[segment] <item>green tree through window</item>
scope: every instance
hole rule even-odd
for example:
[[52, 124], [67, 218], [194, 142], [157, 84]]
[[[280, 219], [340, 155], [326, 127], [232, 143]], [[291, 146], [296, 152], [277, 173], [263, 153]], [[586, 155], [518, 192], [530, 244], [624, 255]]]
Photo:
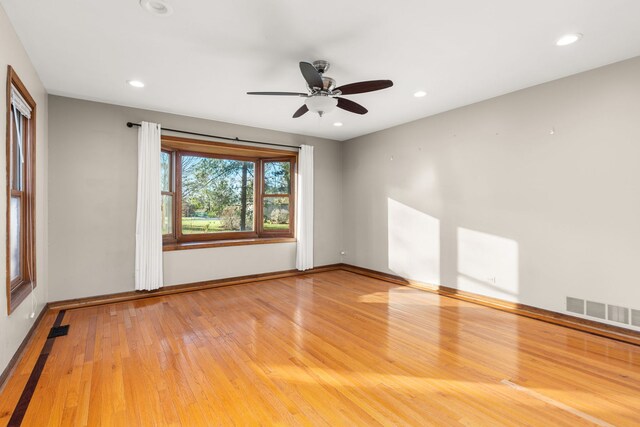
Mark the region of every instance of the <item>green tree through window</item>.
[[242, 231], [253, 230], [253, 203], [255, 166], [254, 162], [185, 155], [182, 159], [182, 229], [184, 234], [207, 233], [225, 231]]

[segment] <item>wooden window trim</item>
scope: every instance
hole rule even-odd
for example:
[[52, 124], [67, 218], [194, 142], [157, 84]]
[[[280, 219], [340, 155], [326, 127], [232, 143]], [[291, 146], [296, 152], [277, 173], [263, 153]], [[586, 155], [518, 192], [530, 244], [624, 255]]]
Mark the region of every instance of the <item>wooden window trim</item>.
[[297, 151], [289, 151], [277, 149], [259, 147], [247, 145], [233, 144], [207, 140], [179, 137], [166, 135], [162, 135], [162, 148], [170, 150], [174, 149], [177, 150], [224, 155], [232, 155], [246, 157], [259, 158], [293, 157], [297, 158], [298, 154]]
[[[293, 237], [295, 230], [295, 200], [292, 198], [295, 197], [295, 180], [294, 178], [297, 174], [296, 166], [297, 164], [296, 159], [284, 157], [278, 158], [269, 158], [261, 159], [260, 166], [261, 172], [260, 187], [259, 220], [258, 231], [262, 237]], [[289, 229], [285, 231], [272, 231], [264, 230], [264, 226], [263, 211], [265, 198], [279, 198], [287, 197], [289, 200]], [[265, 163], [276, 162], [285, 162], [290, 161], [290, 182], [288, 194], [265, 194], [265, 177], [263, 171]]]
[[[298, 152], [216, 142], [169, 136], [162, 136], [162, 150], [171, 153], [172, 168], [171, 181], [170, 185], [173, 192], [173, 235], [163, 236], [164, 251], [240, 245], [295, 242], [295, 182], [297, 159]], [[184, 155], [252, 162], [254, 166], [254, 222], [252, 231], [223, 232], [182, 235], [182, 159]], [[277, 197], [278, 195], [263, 195], [264, 182], [263, 167], [264, 163], [270, 161], [287, 161], [291, 162], [290, 187], [290, 193], [280, 197], [288, 197], [290, 201], [290, 225], [288, 230], [282, 231], [263, 231], [263, 198], [268, 197]]]
[[[7, 68], [6, 97], [6, 214], [6, 281], [7, 311], [10, 315], [37, 285], [36, 276], [35, 215], [36, 211], [35, 196], [36, 172], [36, 130], [37, 108], [36, 103], [10, 64]], [[25, 145], [24, 149], [25, 165], [23, 172], [23, 190], [17, 191], [12, 189], [11, 163], [12, 164], [11, 152], [13, 124], [12, 119], [11, 90], [12, 86], [16, 88], [23, 98], [31, 108], [31, 119], [27, 121], [28, 125], [25, 129]], [[19, 280], [12, 281], [10, 271], [11, 261], [10, 244], [11, 196], [25, 198], [21, 203], [21, 242], [21, 266], [24, 270]], [[31, 268], [26, 267], [28, 260], [31, 260]], [[31, 215], [26, 214], [31, 211]]]
[[234, 246], [266, 244], [289, 243], [297, 241], [295, 237], [261, 237], [263, 238], [247, 239], [212, 240], [199, 242], [168, 243], [163, 246], [163, 252], [172, 251], [210, 248]]
[[[162, 148], [161, 152], [167, 153], [170, 155], [169, 178], [169, 191], [161, 191], [161, 195], [168, 195], [172, 196], [172, 214], [175, 215], [175, 210], [176, 198], [174, 178], [175, 174], [175, 158], [176, 158], [174, 150], [170, 149]], [[175, 217], [172, 223], [172, 232], [168, 234], [163, 235], [163, 244], [173, 244], [177, 242], [176, 240]]]

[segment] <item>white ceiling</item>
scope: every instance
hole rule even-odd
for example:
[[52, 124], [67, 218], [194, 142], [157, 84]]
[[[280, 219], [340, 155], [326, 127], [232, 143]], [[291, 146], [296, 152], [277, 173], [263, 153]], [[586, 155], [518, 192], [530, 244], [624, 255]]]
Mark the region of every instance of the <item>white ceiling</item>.
[[[613, 62], [640, 55], [640, 0], [411, 0], [393, 1], [371, 0], [327, 0], [319, 2], [300, 0], [168, 0], [175, 10], [169, 17], [156, 17], [143, 10], [135, 0], [0, 0], [16, 29], [49, 93], [341, 140], [358, 136]], [[298, 66], [299, 60], [327, 59], [333, 64], [327, 75], [337, 79], [338, 85], [370, 79], [393, 79], [395, 86], [383, 91], [348, 97], [370, 109], [364, 117], [337, 109], [321, 119], [309, 113], [297, 120], [290, 117], [303, 102], [301, 98], [247, 96], [245, 91], [306, 91]], [[584, 38], [573, 46], [557, 47], [554, 40], [568, 32], [583, 32]], [[138, 78], [147, 84], [143, 89], [130, 88], [125, 81]], [[425, 98], [414, 98], [412, 94], [419, 89], [429, 93]], [[336, 120], [345, 123], [340, 129], [332, 125]]]

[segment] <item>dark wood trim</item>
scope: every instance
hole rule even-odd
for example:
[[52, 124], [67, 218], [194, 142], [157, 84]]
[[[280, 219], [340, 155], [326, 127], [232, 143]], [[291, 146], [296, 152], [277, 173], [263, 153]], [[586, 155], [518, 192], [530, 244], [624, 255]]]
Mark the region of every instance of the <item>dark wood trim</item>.
[[[34, 367], [25, 385], [22, 393], [7, 425], [9, 427], [17, 427], [21, 425], [25, 415], [33, 396], [49, 355], [52, 349], [55, 337], [48, 337], [45, 342]], [[61, 324], [65, 314], [64, 310], [58, 311], [53, 327], [59, 327]]]
[[258, 147], [240, 144], [226, 143], [208, 140], [161, 135], [163, 147], [185, 151], [194, 151], [198, 153], [203, 153], [218, 154], [222, 155], [242, 153], [243, 157], [263, 158], [282, 157], [297, 157], [298, 153], [298, 147], [292, 145], [290, 150]]
[[262, 161], [257, 161], [256, 166], [254, 184], [254, 229], [259, 236], [262, 233], [263, 203], [261, 198], [262, 190], [264, 183], [263, 165], [264, 165]]
[[[6, 280], [7, 312], [9, 316], [15, 309], [31, 292], [33, 288], [37, 287], [37, 279], [36, 272], [37, 268], [36, 257], [35, 227], [36, 221], [35, 215], [36, 209], [36, 140], [37, 106], [33, 98], [12, 67], [8, 64], [7, 69], [6, 92], [6, 243]], [[24, 197], [21, 207], [21, 266], [23, 270], [20, 284], [12, 287], [10, 275], [10, 208], [12, 191], [11, 162], [12, 125], [11, 120], [11, 89], [13, 85], [32, 109], [26, 136], [24, 152], [25, 159], [23, 188], [21, 192]]]
[[187, 292], [190, 292], [219, 287], [251, 283], [258, 281], [273, 280], [288, 277], [304, 275], [337, 270], [341, 269], [342, 264], [332, 264], [303, 271], [295, 270], [288, 270], [275, 272], [241, 276], [230, 278], [207, 281], [197, 282], [187, 284], [167, 286], [154, 291], [133, 291], [83, 298], [58, 301], [49, 303], [50, 309], [59, 310], [68, 310], [112, 303], [136, 300]]
[[208, 241], [196, 242], [198, 241], [174, 243], [167, 243], [163, 245], [163, 251], [165, 252], [169, 251], [184, 250], [201, 249], [221, 247], [236, 246], [251, 245], [266, 244], [287, 243], [296, 242], [296, 238], [290, 237], [256, 237], [258, 238], [244, 239]]
[[163, 244], [172, 243], [176, 243], [175, 214], [175, 205], [176, 201], [175, 194], [175, 180], [174, 182], [175, 174], [175, 154], [174, 150], [165, 149], [161, 149], [161, 156], [164, 153], [169, 155], [169, 171], [168, 182], [169, 186], [168, 191], [161, 190], [161, 203], [164, 203], [163, 196], [171, 196], [171, 233], [163, 234]]
[[400, 285], [406, 286], [435, 293], [443, 296], [465, 301], [558, 325], [631, 344], [640, 345], [640, 332], [625, 328], [611, 325], [527, 305], [485, 296], [448, 287], [424, 283], [407, 279], [394, 275], [348, 264], [342, 264], [341, 269], [354, 273]]
[[10, 296], [11, 300], [7, 303], [11, 305], [10, 311], [7, 312], [10, 314], [31, 294], [32, 290], [31, 281], [23, 281], [13, 288], [10, 292]]
[[49, 308], [48, 304], [45, 304], [23, 340], [11, 359], [6, 367], [0, 376], [0, 391], [2, 390], [8, 378], [12, 375], [13, 371], [21, 359], [26, 348], [28, 344], [45, 315], [48, 312]]
[[7, 310], [8, 315], [12, 312], [11, 301], [12, 294], [11, 289], [10, 256], [10, 213], [11, 179], [10, 169], [11, 159], [11, 90], [13, 73], [13, 69], [9, 64], [7, 70], [6, 93], [6, 117], [5, 121], [6, 125], [6, 157], [5, 155], [6, 163], [6, 216], [5, 218], [6, 240], [5, 244], [6, 248], [6, 268], [5, 272], [6, 276], [6, 288]]

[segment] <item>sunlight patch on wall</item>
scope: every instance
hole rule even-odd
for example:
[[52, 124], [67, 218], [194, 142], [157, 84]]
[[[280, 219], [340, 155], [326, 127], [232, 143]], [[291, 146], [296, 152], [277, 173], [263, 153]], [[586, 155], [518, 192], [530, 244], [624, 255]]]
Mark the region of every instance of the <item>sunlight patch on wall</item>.
[[440, 221], [436, 218], [389, 198], [388, 199], [388, 268], [401, 277], [432, 284], [440, 284]]
[[457, 231], [458, 257], [458, 272], [457, 285], [458, 289], [516, 302], [519, 291], [518, 263], [519, 263], [518, 243], [513, 240], [490, 234], [459, 227]]

